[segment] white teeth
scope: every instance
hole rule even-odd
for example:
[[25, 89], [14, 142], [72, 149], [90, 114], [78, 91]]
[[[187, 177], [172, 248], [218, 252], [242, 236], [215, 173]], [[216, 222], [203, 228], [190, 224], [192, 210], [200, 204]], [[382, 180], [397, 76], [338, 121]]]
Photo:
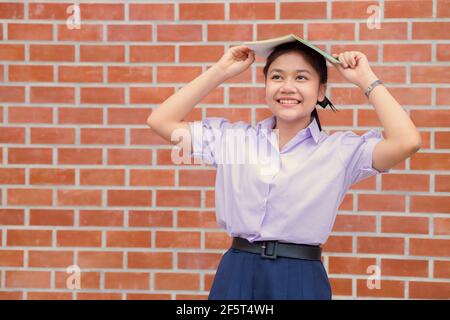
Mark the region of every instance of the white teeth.
[[300, 102], [297, 100], [277, 100], [282, 104], [297, 104]]

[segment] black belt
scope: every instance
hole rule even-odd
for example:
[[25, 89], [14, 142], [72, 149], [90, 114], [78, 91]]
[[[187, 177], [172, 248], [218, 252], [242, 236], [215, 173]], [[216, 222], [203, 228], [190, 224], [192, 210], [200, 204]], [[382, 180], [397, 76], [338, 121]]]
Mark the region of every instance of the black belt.
[[321, 260], [321, 252], [322, 250], [320, 246], [302, 244], [286, 243], [282, 243], [276, 240], [270, 241], [260, 241], [250, 242], [244, 238], [234, 237], [231, 247], [237, 249], [252, 253], [261, 254], [261, 257], [271, 259], [276, 259], [278, 256], [298, 259], [313, 260]]

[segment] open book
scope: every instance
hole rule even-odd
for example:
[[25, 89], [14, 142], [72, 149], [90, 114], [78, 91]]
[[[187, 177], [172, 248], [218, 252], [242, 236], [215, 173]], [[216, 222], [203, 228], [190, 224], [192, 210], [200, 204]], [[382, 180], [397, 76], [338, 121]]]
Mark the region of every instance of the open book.
[[291, 33], [291, 34], [280, 37], [269, 39], [257, 41], [247, 42], [242, 43], [241, 45], [245, 45], [252, 49], [255, 53], [257, 55], [267, 58], [275, 47], [281, 44], [296, 41], [298, 41], [316, 51], [325, 57], [329, 61], [333, 63], [341, 63], [340, 61], [329, 54], [323, 51], [309, 42], [309, 41], [303, 39]]

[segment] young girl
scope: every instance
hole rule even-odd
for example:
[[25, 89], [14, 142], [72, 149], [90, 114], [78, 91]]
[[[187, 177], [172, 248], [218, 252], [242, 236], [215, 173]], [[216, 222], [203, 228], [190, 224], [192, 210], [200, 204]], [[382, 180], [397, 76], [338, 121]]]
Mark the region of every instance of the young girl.
[[[327, 274], [321, 259], [321, 247], [331, 232], [338, 208], [351, 185], [373, 175], [389, 172], [392, 167], [418, 151], [421, 143], [420, 135], [411, 120], [384, 86], [379, 84], [363, 52], [352, 51], [334, 55], [342, 64], [333, 64], [346, 80], [358, 86], [367, 96], [385, 130], [384, 139], [379, 130], [372, 129], [360, 136], [351, 131], [339, 132], [329, 135], [322, 131], [316, 109], [317, 105], [335, 108], [326, 97], [327, 71], [325, 58], [314, 50], [296, 41], [277, 46], [268, 57], [263, 71], [265, 79], [265, 101], [273, 115], [261, 121], [254, 127], [244, 121], [230, 122], [227, 118], [211, 117], [188, 123], [183, 120], [204, 97], [224, 81], [245, 71], [255, 60], [255, 53], [245, 45], [230, 48], [216, 64], [170, 97], [151, 114], [147, 122], [154, 131], [170, 142], [192, 151], [192, 155], [216, 167], [215, 205], [217, 221], [233, 239], [232, 245], [222, 257], [208, 299], [331, 299], [332, 291]], [[256, 157], [256, 162], [236, 162], [230, 154]], [[246, 137], [237, 143], [229, 132], [239, 132]], [[180, 130], [184, 132], [181, 143], [171, 136]], [[261, 145], [271, 151], [262, 156], [257, 150]]]

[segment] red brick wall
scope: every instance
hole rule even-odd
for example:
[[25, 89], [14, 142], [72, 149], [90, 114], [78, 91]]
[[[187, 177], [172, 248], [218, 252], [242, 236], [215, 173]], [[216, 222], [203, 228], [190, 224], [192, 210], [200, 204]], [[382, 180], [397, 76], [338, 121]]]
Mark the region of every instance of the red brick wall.
[[[230, 239], [214, 222], [214, 168], [200, 165], [175, 166], [170, 159], [171, 146], [150, 130], [145, 122], [151, 110], [218, 60], [230, 45], [293, 33], [311, 40], [331, 53], [357, 49], [367, 55], [374, 71], [409, 114], [421, 133], [424, 147], [412, 157], [396, 166], [390, 174], [369, 178], [352, 187], [341, 206], [332, 235], [324, 246], [324, 260], [333, 288], [334, 298], [450, 298], [450, 154], [449, 114], [450, 94], [450, 0], [396, 1], [231, 2], [219, 0], [215, 3], [166, 1], [162, 4], [116, 2], [91, 4], [81, 3], [81, 29], [70, 30], [66, 24], [68, 3], [46, 3], [15, 1], [0, 3], [0, 205], [0, 299], [161, 299], [206, 298], [222, 253], [229, 247]], [[193, 121], [208, 116], [224, 116], [234, 121], [243, 120], [254, 124], [266, 116], [262, 70], [265, 61], [259, 58], [250, 69], [219, 86], [196, 107], [186, 120]], [[330, 110], [318, 110], [325, 130], [353, 130], [359, 133], [380, 125], [374, 111], [358, 88], [345, 82], [330, 65], [328, 96], [342, 112], [335, 114]], [[377, 265], [381, 271], [381, 290], [368, 290], [366, 283], [369, 265]], [[66, 267], [76, 264], [81, 270], [81, 289], [68, 289]], [[381, 4], [381, 29], [369, 29], [367, 7]]]

